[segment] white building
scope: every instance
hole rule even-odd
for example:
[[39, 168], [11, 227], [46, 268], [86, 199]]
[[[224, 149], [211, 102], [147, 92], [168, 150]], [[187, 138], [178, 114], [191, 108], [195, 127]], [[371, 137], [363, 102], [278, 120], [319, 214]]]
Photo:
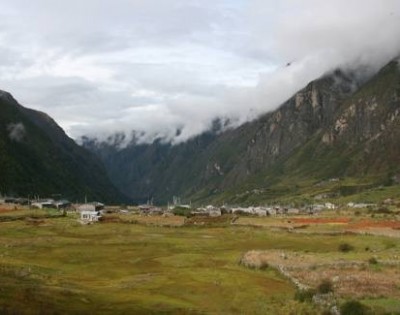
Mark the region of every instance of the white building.
[[300, 213], [300, 210], [296, 208], [290, 208], [287, 210], [287, 214], [296, 215]]
[[325, 204], [325, 208], [328, 209], [332, 210], [336, 209], [336, 206], [333, 204], [329, 202], [328, 202], [326, 203]]
[[46, 199], [42, 200], [38, 200], [31, 203], [31, 206], [34, 208], [42, 209], [45, 208], [55, 208], [54, 201], [53, 199]]
[[101, 216], [98, 211], [84, 210], [80, 212], [80, 220], [85, 223], [97, 222]]

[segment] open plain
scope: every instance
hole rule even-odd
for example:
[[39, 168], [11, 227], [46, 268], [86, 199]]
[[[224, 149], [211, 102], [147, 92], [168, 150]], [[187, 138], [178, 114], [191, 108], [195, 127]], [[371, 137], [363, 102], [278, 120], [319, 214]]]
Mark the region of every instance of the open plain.
[[[338, 306], [347, 300], [356, 298], [377, 314], [395, 314], [400, 308], [400, 246], [398, 241], [397, 216], [376, 216], [371, 218], [367, 213], [355, 216], [344, 214], [336, 223], [331, 213], [321, 214], [318, 218], [305, 216], [265, 218], [240, 217], [233, 222], [230, 218], [203, 225], [189, 224], [181, 217], [142, 216], [135, 214], [113, 215], [111, 220], [88, 225], [78, 223], [76, 214], [70, 213], [64, 218], [55, 210], [20, 210], [12, 208], [1, 211], [0, 262], [0, 309], [2, 314], [79, 314], [302, 314], [320, 314], [322, 306], [309, 302], [302, 302], [295, 298], [296, 290], [317, 287], [325, 278], [332, 282], [334, 299]], [[373, 222], [372, 233], [368, 233], [365, 221]], [[343, 244], [350, 247], [343, 251]], [[393, 226], [384, 222], [392, 222]]]

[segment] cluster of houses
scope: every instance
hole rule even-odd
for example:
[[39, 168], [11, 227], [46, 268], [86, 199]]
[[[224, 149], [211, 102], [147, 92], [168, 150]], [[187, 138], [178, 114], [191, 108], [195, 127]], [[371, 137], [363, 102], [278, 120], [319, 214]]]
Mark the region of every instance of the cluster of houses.
[[[227, 207], [226, 205], [221, 207], [210, 205], [204, 207], [192, 208], [191, 204], [181, 204], [179, 198], [174, 198], [173, 203], [165, 209], [155, 206], [151, 202], [129, 209], [121, 209], [117, 208], [113, 210], [122, 213], [128, 213], [133, 210], [142, 215], [165, 215], [172, 214], [176, 208], [186, 209], [191, 216], [201, 216], [218, 217], [225, 213], [242, 215], [263, 216], [292, 215], [303, 214], [314, 214], [324, 210], [333, 210], [338, 207], [332, 203], [328, 202], [321, 204], [315, 204], [300, 208], [276, 205], [272, 206]], [[79, 204], [73, 204], [67, 200], [41, 199], [37, 199], [31, 200], [23, 198], [4, 197], [0, 197], [0, 204], [28, 205], [32, 208], [43, 209], [50, 208], [65, 211], [73, 211], [80, 214], [80, 222], [85, 223], [97, 222], [105, 212], [105, 205], [99, 202], [95, 202]], [[350, 208], [366, 208], [375, 205], [364, 203], [351, 203], [346, 204]]]
[[143, 215], [155, 215], [169, 213], [173, 213], [176, 208], [185, 209], [189, 210], [191, 216], [206, 216], [215, 217], [220, 216], [225, 213], [242, 215], [265, 216], [290, 215], [305, 214], [312, 214], [317, 213], [323, 210], [333, 210], [337, 208], [334, 204], [328, 202], [324, 204], [318, 204], [300, 208], [281, 206], [260, 206], [238, 207], [230, 207], [225, 205], [221, 207], [210, 205], [204, 207], [192, 208], [191, 205], [179, 204], [174, 203], [168, 206], [166, 210], [149, 204], [139, 206], [139, 213]]
[[42, 199], [31, 199], [25, 198], [5, 197], [1, 197], [0, 200], [0, 204], [5, 204], [24, 205], [28, 205], [33, 208], [42, 209], [48, 208], [59, 209], [65, 209], [70, 208], [72, 204], [67, 200]]
[[5, 197], [0, 197], [0, 204], [7, 204], [24, 205], [28, 205], [30, 203], [28, 198], [23, 198]]
[[318, 205], [320, 204], [307, 206], [308, 207], [298, 208], [294, 207], [277, 205], [271, 206], [260, 206], [254, 207], [256, 206], [244, 207], [225, 207], [225, 211], [228, 213], [249, 215], [262, 216], [292, 215], [303, 214], [312, 214], [317, 213], [323, 210], [332, 210], [337, 209], [335, 205], [331, 203], [326, 203], [322, 205]]
[[347, 207], [357, 209], [359, 209], [371, 207], [375, 207], [377, 206], [376, 204], [368, 203], [359, 203], [349, 202], [347, 205]]
[[71, 211], [76, 212], [80, 214], [80, 221], [83, 223], [89, 223], [98, 221], [102, 215], [105, 205], [99, 202], [94, 202], [79, 204], [73, 204], [69, 201], [64, 199], [62, 200], [56, 200], [48, 198], [42, 199], [34, 199], [7, 197], [0, 197], [0, 204], [27, 205], [34, 209], [56, 209], [64, 211]]
[[31, 207], [39, 209], [51, 208], [55, 209], [59, 209], [59, 210], [63, 209], [67, 209], [71, 207], [73, 205], [67, 200], [58, 200], [56, 201], [52, 199], [41, 199], [39, 200], [33, 200], [30, 204]]

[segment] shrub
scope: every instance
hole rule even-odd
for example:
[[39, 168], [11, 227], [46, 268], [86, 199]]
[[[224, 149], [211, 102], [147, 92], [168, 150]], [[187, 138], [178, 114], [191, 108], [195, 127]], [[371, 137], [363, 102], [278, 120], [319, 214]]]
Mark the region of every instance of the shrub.
[[348, 252], [354, 250], [354, 247], [351, 245], [347, 243], [341, 243], [338, 248], [339, 248], [339, 251], [344, 252]]
[[386, 207], [380, 207], [377, 211], [376, 209], [376, 213], [385, 214], [391, 214], [391, 211]]
[[267, 262], [263, 261], [262, 261], [258, 267], [258, 269], [263, 270], [267, 269], [269, 266], [269, 264]]
[[374, 265], [378, 264], [378, 262], [376, 258], [374, 257], [372, 257], [368, 260], [369, 264], [374, 264]]
[[333, 292], [333, 284], [329, 279], [325, 279], [318, 285], [317, 290], [317, 292], [321, 294], [326, 294], [332, 292]]
[[189, 217], [191, 216], [191, 209], [186, 208], [182, 207], [175, 207], [172, 211], [173, 214], [175, 215]]
[[369, 309], [364, 305], [357, 301], [352, 300], [346, 302], [340, 307], [340, 311], [342, 315], [365, 315], [370, 314]]
[[307, 289], [305, 290], [298, 290], [296, 291], [294, 299], [301, 302], [312, 302], [312, 299], [316, 292], [314, 289]]

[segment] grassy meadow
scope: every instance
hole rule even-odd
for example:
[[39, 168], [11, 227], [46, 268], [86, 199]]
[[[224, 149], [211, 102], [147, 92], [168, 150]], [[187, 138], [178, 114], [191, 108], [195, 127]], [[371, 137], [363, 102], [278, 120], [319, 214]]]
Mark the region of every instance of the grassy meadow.
[[[325, 261], [338, 256], [344, 259], [368, 260], [372, 254], [365, 251], [366, 246], [384, 261], [400, 255], [400, 246], [396, 238], [384, 236], [345, 233], [333, 235], [310, 229], [310, 233], [293, 233], [285, 229], [270, 229], [269, 222], [279, 223], [283, 219], [253, 219], [264, 224], [257, 226], [245, 219], [242, 224], [210, 226], [182, 226], [176, 218], [165, 218], [166, 225], [161, 224], [159, 216], [152, 225], [149, 219], [141, 222], [139, 216], [129, 216], [132, 220], [116, 222], [80, 225], [75, 214], [70, 214], [66, 217], [50, 217], [55, 211], [36, 212], [36, 219], [0, 222], [0, 313], [5, 314], [237, 314], [319, 314], [314, 306], [294, 300], [296, 288], [289, 279], [278, 272], [276, 268], [252, 269], [238, 263], [246, 252], [254, 250], [321, 256]], [[400, 287], [391, 291], [390, 295], [364, 299], [367, 304], [379, 310], [391, 312], [399, 307]], [[338, 246], [343, 243], [351, 244], [355, 249], [349, 254], [338, 253]], [[382, 272], [385, 265], [373, 266], [372, 272]], [[30, 210], [26, 210], [25, 215], [31, 216]], [[10, 216], [10, 212], [0, 214]], [[17, 211], [19, 217], [24, 213]]]

